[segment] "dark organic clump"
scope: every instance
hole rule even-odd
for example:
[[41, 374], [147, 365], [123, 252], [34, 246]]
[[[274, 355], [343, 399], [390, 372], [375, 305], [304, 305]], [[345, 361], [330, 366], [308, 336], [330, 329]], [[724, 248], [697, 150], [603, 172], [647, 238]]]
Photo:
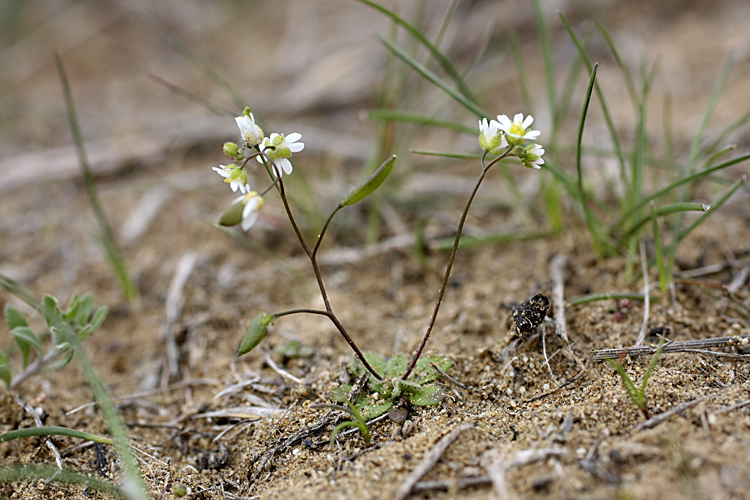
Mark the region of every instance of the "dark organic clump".
[[522, 338], [527, 336], [539, 325], [543, 322], [550, 304], [549, 299], [545, 296], [541, 294], [537, 294], [517, 307], [513, 313], [513, 318], [517, 335]]

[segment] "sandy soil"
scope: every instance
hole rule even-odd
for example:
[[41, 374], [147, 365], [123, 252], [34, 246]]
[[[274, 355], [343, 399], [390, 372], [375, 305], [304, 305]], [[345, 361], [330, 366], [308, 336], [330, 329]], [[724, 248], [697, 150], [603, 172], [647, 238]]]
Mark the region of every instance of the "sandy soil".
[[[14, 43], [9, 37], [0, 58], [13, 68], [4, 84], [0, 178], [0, 270], [40, 294], [50, 293], [63, 300], [88, 290], [112, 309], [106, 323], [85, 345], [118, 404], [153, 498], [172, 498], [176, 484], [189, 486], [192, 498], [396, 498], [405, 482], [446, 436], [456, 437], [419, 481], [408, 498], [750, 498], [750, 371], [743, 346], [719, 349], [718, 353], [663, 354], [648, 385], [649, 417], [667, 416], [653, 425], [628, 399], [618, 375], [606, 363], [589, 360], [592, 350], [633, 346], [644, 321], [644, 303], [607, 300], [575, 306], [569, 299], [591, 293], [643, 291], [641, 276], [627, 277], [625, 258], [598, 259], [577, 214], [568, 209], [564, 234], [461, 250], [428, 351], [455, 360], [442, 404], [410, 410], [407, 422], [374, 422], [370, 448], [356, 432], [341, 437], [337, 449], [327, 446], [333, 424], [314, 427], [327, 411], [310, 405], [331, 402], [331, 390], [351, 380], [346, 371], [352, 351], [324, 317], [290, 316], [277, 321], [261, 348], [239, 359], [233, 356], [248, 320], [263, 311], [321, 307], [312, 275], [285, 219], [280, 201], [270, 198], [248, 241], [237, 241], [209, 226], [231, 197], [210, 168], [224, 161], [219, 145], [235, 136], [233, 101], [148, 23], [154, 19], [221, 70], [272, 128], [302, 132], [306, 147], [288, 181], [305, 234], [312, 237], [337, 199], [353, 185], [373, 151], [378, 124], [359, 119], [362, 109], [372, 108], [385, 65], [384, 50], [370, 33], [388, 33], [388, 23], [353, 1], [284, 2], [256, 2], [254, 9], [227, 3], [123, 7], [118, 3], [80, 2], [64, 8], [53, 2], [31, 2]], [[474, 151], [474, 139], [406, 127], [393, 130], [390, 143], [400, 157], [375, 246], [366, 246], [369, 207], [356, 205], [336, 219], [320, 257], [332, 305], [362, 349], [387, 356], [416, 349], [431, 312], [448, 253], [430, 250], [424, 263], [415, 257], [410, 239], [421, 218], [431, 216], [425, 234], [428, 246], [452, 233], [477, 168], [472, 162], [430, 162], [408, 155], [407, 147]], [[664, 147], [660, 114], [666, 92], [671, 93], [676, 156], [684, 157], [724, 59], [734, 49], [735, 66], [708, 130], [709, 138], [750, 109], [747, 87], [750, 6], [738, 0], [709, 9], [696, 2], [594, 2], [585, 10], [563, 1], [547, 6], [561, 81], [575, 54], [553, 11], [558, 7], [581, 29], [601, 21], [619, 41], [625, 59], [635, 68], [643, 55], [661, 60], [650, 126], [655, 151]], [[747, 191], [743, 190], [680, 247], [675, 290], [649, 305], [648, 328], [655, 333], [667, 327], [674, 341], [750, 334], [750, 287], [737, 276], [750, 266], [750, 215]], [[542, 69], [530, 3], [463, 3], [443, 43], [456, 60], [471, 60], [489, 43], [472, 73], [485, 108], [511, 114], [522, 107], [510, 53], [492, 49], [511, 26], [519, 36], [534, 91], [543, 96]], [[106, 427], [78, 370], [72, 365], [0, 393], [0, 432], [36, 425], [19, 402], [35, 408], [44, 423], [106, 435]], [[46, 55], [55, 46], [68, 66], [100, 194], [143, 296], [138, 304], [126, 303], [92, 234], [94, 223], [78, 174], [53, 67]], [[548, 172], [511, 171], [530, 207], [520, 210], [499, 171], [488, 179], [467, 222], [469, 234], [546, 232], [539, 182]], [[540, 292], [549, 297], [561, 286], [569, 343], [550, 324], [522, 342], [509, 341], [511, 307]], [[116, 482], [120, 471], [114, 448], [54, 437], [65, 466]], [[593, 37], [591, 51], [601, 63], [600, 79], [623, 131], [632, 130], [632, 111], [616, 66], [602, 40]], [[99, 498], [84, 488], [41, 482], [0, 484], [0, 493], [10, 498]], [[54, 464], [54, 457], [41, 438], [0, 443], [1, 464]], [[221, 118], [148, 80], [150, 72], [232, 111]], [[293, 339], [312, 349], [311, 357], [287, 358], [275, 350]], [[622, 360], [638, 384], [650, 359], [646, 356]], [[248, 45], [264, 55], [264, 64], [238, 64]], [[744, 127], [725, 140], [747, 150], [749, 131]], [[448, 3], [424, 16], [433, 34]], [[593, 159], [585, 168], [606, 175], [611, 162]], [[434, 111], [436, 98], [425, 91], [413, 100]], [[592, 109], [590, 145], [604, 129]], [[463, 110], [448, 107], [447, 116], [474, 124]], [[564, 257], [563, 280], [556, 282], [552, 262]], [[721, 174], [734, 181], [749, 169], [740, 165]], [[573, 101], [576, 116], [586, 83], [581, 77]], [[29, 311], [18, 299], [4, 292], [0, 301]], [[550, 120], [538, 98], [538, 129]], [[173, 337], [178, 357], [170, 360], [166, 338]], [[714, 199], [716, 190], [696, 193], [697, 201]], [[138, 211], [149, 199], [157, 206], [148, 215]], [[498, 35], [486, 41], [488, 18]], [[182, 287], [174, 286], [181, 269], [186, 278]], [[9, 347], [16, 371], [21, 357]], [[13, 344], [5, 328], [1, 346]], [[672, 416], [666, 412], [694, 402]]]

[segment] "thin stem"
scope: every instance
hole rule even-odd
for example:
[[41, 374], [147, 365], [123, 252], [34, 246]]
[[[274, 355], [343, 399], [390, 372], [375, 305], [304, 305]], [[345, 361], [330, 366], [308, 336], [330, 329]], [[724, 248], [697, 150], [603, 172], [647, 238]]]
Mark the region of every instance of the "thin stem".
[[[310, 260], [321, 295], [324, 301], [326, 311], [308, 310], [296, 310], [299, 312], [309, 312], [313, 314], [321, 314], [327, 316], [336, 327], [355, 353], [357, 357], [363, 364], [366, 369], [378, 380], [384, 380], [366, 360], [365, 357], [334, 313], [330, 304], [317, 262], [316, 255], [323, 236], [331, 220], [340, 207], [337, 207], [326, 222], [313, 250], [311, 251], [305, 242], [293, 215], [286, 196], [284, 184], [281, 178], [280, 172], [271, 160], [274, 169], [277, 174], [279, 193], [291, 224], [296, 235], [305, 252]], [[293, 312], [288, 312], [284, 314], [290, 314]]]
[[511, 145], [504, 153], [485, 166], [484, 161], [487, 155], [486, 151], [481, 159], [482, 171], [463, 211], [458, 227], [453, 247], [446, 270], [433, 313], [429, 324], [419, 347], [402, 379], [406, 380], [414, 368], [428, 340], [435, 323], [445, 293], [452, 268], [459, 245], [466, 218], [471, 205], [479, 188], [485, 177], [488, 170], [501, 159], [509, 155], [513, 148]]

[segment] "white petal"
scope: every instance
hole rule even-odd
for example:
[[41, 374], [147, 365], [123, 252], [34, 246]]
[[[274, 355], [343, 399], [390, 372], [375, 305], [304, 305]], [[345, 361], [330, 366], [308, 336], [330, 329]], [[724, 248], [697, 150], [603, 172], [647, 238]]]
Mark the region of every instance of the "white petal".
[[522, 124], [523, 120], [523, 114], [521, 113], [519, 113], [514, 116], [513, 124]]
[[292, 143], [294, 144], [290, 144], [286, 147], [293, 153], [301, 152], [304, 148], [304, 143]]
[[526, 117], [527, 118], [523, 121], [523, 125], [522, 123], [524, 129], [529, 127], [532, 123], [533, 121], [533, 117], [530, 115]]
[[301, 137], [301, 133], [292, 133], [286, 136], [285, 137], [285, 143], [288, 144], [298, 141]]
[[277, 165], [282, 168], [284, 172], [288, 175], [292, 173], [293, 169], [292, 165], [288, 159], [285, 158], [281, 158], [277, 160]]
[[512, 123], [509, 118], [505, 115], [498, 115], [497, 118], [500, 128], [504, 129], [504, 130], [509, 128], [513, 124]]
[[533, 140], [538, 138], [542, 132], [533, 130], [525, 133], [524, 138], [529, 140]]

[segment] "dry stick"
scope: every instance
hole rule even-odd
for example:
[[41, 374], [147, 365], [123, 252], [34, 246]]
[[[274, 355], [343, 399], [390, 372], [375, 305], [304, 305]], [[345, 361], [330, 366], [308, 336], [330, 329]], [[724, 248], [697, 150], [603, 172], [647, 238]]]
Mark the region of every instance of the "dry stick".
[[[33, 407], [23, 401], [15, 396], [13, 396], [14, 401], [21, 406], [33, 419], [37, 427], [42, 427], [43, 424], [39, 416]], [[47, 435], [45, 443], [55, 457], [55, 462], [59, 470], [63, 470], [63, 467], [60, 453], [55, 445]]]
[[569, 339], [567, 333], [567, 329], [565, 313], [564, 288], [564, 269], [566, 262], [566, 258], [561, 254], [557, 254], [552, 260], [550, 264], [550, 272], [554, 284], [552, 296], [556, 330], [565, 343], [569, 343]]
[[589, 356], [580, 371], [574, 377], [555, 388], [545, 393], [535, 397], [528, 399], [522, 401], [522, 403], [528, 403], [536, 401], [542, 399], [551, 395], [572, 384], [581, 378], [587, 372], [591, 365], [592, 359], [593, 361], [593, 356]]
[[551, 359], [547, 356], [546, 345], [546, 328], [544, 324], [542, 324], [542, 332], [541, 336], [542, 342], [542, 347], [545, 364], [547, 367], [552, 379], [557, 387], [559, 384], [556, 379], [549, 363], [549, 359]]
[[284, 370], [277, 365], [267, 353], [265, 353], [264, 358], [269, 367], [274, 371], [283, 377], [288, 379], [298, 384], [303, 384], [304, 381]]
[[463, 389], [467, 389], [469, 387], [462, 383], [446, 373], [434, 362], [430, 360], [430, 366], [434, 369], [444, 378], [455, 385]]
[[[700, 339], [676, 342], [670, 342], [663, 347], [662, 353], [685, 352], [690, 352], [689, 349], [712, 348], [734, 346], [746, 346], [750, 345], [750, 335], [740, 335], [742, 336], [723, 337], [708, 339]], [[643, 346], [639, 347], [633, 347], [597, 350], [593, 351], [593, 361], [601, 361], [608, 358], [617, 359], [622, 355], [635, 357], [638, 356], [653, 355], [658, 347], [652, 346]], [[743, 355], [743, 357], [750, 358], [750, 355]]]
[[428, 472], [433, 468], [450, 445], [463, 433], [473, 428], [474, 424], [465, 424], [456, 428], [448, 434], [442, 437], [438, 442], [427, 454], [420, 463], [404, 481], [396, 492], [395, 498], [399, 500], [403, 500], [408, 497], [416, 483]]
[[747, 279], [750, 272], [750, 266], [746, 266], [741, 269], [730, 283], [726, 288], [729, 293], [733, 294], [737, 292], [745, 283]]
[[481, 462], [487, 471], [487, 474], [491, 481], [497, 497], [501, 500], [506, 500], [512, 498], [507, 486], [506, 475], [507, 467], [504, 460], [499, 456], [497, 450], [493, 449], [483, 455]]
[[682, 412], [706, 400], [711, 399], [721, 394], [721, 392], [703, 396], [682, 404], [666, 412], [651, 418], [635, 427], [636, 431], [652, 428], [673, 416]]
[[746, 400], [746, 401], [734, 405], [730, 407], [726, 408], [713, 412], [716, 415], [725, 413], [750, 405], [750, 400]]
[[647, 327], [648, 323], [650, 304], [648, 273], [644, 242], [642, 239], [639, 246], [640, 248], [640, 254], [642, 267], [642, 271], [644, 283], [644, 319], [635, 346], [641, 346], [645, 340], [648, 329]]
[[[463, 489], [473, 486], [479, 486], [492, 484], [492, 480], [489, 474], [479, 476], [466, 478], [461, 478], [457, 480], [441, 480], [421, 481], [416, 483], [412, 491], [414, 493], [437, 490], [442, 490], [446, 491], [455, 486], [459, 489]], [[559, 447], [552, 447], [550, 448], [523, 450], [517, 453], [515, 457], [502, 463], [506, 470], [531, 464], [537, 462], [543, 461], [549, 458], [558, 457], [567, 454], [568, 449]]]
[[170, 286], [166, 302], [166, 322], [163, 328], [163, 334], [166, 340], [167, 348], [167, 353], [168, 371], [169, 375], [176, 375], [178, 372], [179, 352], [174, 335], [173, 330], [184, 304], [184, 297], [183, 293], [187, 281], [195, 266], [197, 255], [195, 252], [189, 251], [182, 256], [179, 261], [172, 280]]

